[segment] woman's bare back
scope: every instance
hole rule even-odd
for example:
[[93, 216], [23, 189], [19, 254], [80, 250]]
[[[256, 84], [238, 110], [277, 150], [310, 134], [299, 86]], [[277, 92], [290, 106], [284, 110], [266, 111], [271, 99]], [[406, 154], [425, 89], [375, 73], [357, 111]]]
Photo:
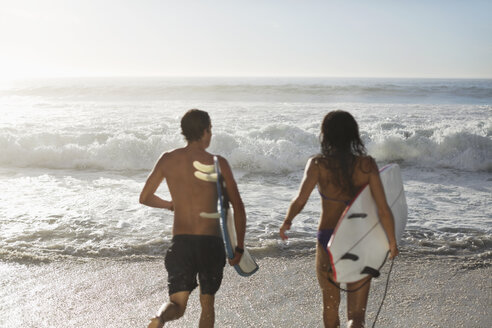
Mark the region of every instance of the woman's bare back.
[[[348, 187], [342, 189], [337, 183], [333, 171], [328, 168], [338, 165], [332, 159], [319, 156], [314, 158], [312, 163], [317, 166], [318, 176], [318, 189], [322, 198], [322, 209], [319, 227], [320, 230], [329, 229], [333, 229], [336, 225], [341, 215], [348, 204], [352, 201], [356, 194], [351, 195]], [[352, 176], [353, 189], [357, 191], [369, 183], [370, 175], [378, 172], [377, 166], [373, 158], [369, 156], [356, 156]]]

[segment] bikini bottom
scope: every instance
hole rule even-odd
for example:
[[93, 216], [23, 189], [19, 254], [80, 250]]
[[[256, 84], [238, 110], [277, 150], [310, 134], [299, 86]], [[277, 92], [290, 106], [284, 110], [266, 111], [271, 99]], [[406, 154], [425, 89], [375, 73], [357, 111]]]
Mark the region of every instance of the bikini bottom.
[[329, 241], [334, 231], [334, 229], [325, 229], [323, 230], [318, 230], [317, 235], [317, 237], [318, 241], [323, 248], [324, 250], [328, 252], [328, 249], [327, 249]]

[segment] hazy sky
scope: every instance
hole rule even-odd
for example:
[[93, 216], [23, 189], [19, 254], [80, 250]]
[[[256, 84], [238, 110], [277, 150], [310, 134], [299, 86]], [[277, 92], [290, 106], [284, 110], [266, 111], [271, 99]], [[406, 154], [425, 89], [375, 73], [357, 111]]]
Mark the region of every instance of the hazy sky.
[[389, 1], [367, 0], [319, 0], [174, 0], [0, 0], [0, 78], [54, 76], [315, 76], [358, 77], [445, 77], [492, 78], [492, 1], [462, 0], [427, 0]]

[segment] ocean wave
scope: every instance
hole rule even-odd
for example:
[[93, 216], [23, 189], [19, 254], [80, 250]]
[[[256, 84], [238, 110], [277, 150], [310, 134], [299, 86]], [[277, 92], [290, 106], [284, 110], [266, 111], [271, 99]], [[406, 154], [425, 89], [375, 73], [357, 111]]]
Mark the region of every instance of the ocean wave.
[[169, 246], [169, 243], [161, 243], [156, 245], [132, 247], [128, 245], [125, 247], [111, 247], [80, 249], [75, 250], [70, 247], [48, 250], [31, 247], [22, 249], [7, 247], [3, 247], [0, 251], [0, 260], [6, 262], [27, 263], [49, 263], [55, 261], [70, 259], [82, 259], [80, 260], [99, 258], [124, 259], [137, 259], [152, 258], [156, 257], [163, 258]]
[[446, 136], [439, 142], [430, 137], [430, 132], [426, 131], [417, 131], [410, 137], [405, 138], [395, 136], [387, 138], [379, 142], [370, 142], [368, 145], [368, 150], [377, 160], [385, 162], [401, 162], [423, 166], [450, 168], [469, 171], [479, 171], [492, 172], [492, 138], [465, 132], [457, 132]]
[[[147, 136], [132, 132], [113, 135], [106, 133], [92, 133], [71, 134], [63, 132], [48, 132], [24, 134], [20, 131], [7, 130], [0, 132], [1, 166], [16, 167], [35, 167], [56, 169], [137, 171], [150, 169], [161, 153], [185, 145], [180, 135], [153, 135]], [[229, 132], [219, 132], [214, 135], [209, 151], [225, 156], [234, 168], [243, 170], [247, 173], [287, 173], [301, 170], [309, 157], [319, 153], [319, 142], [316, 134], [288, 124], [268, 124], [261, 128], [249, 131]], [[492, 172], [492, 137], [466, 132], [451, 133], [436, 141], [433, 130], [417, 130], [403, 135], [390, 135], [378, 138], [365, 137], [368, 152], [380, 162], [398, 162], [410, 165], [451, 168], [460, 170]]]
[[124, 134], [111, 136], [98, 134], [69, 135], [62, 133], [34, 133], [27, 135], [17, 135], [10, 133], [0, 133], [0, 148], [2, 148], [3, 155], [0, 160], [0, 165], [18, 167], [36, 167], [56, 169], [124, 170], [147, 170], [151, 167], [162, 151], [177, 147], [181, 145], [179, 138], [165, 138], [161, 136], [153, 136], [142, 138], [132, 134]]
[[[433, 231], [426, 229], [407, 229], [404, 232], [399, 248], [405, 255], [414, 256], [432, 255], [439, 256], [473, 256], [478, 258], [489, 259], [492, 254], [492, 237], [487, 232], [476, 230], [465, 231], [457, 228], [458, 232]], [[273, 233], [269, 236], [263, 236], [263, 238], [256, 239], [254, 245], [250, 245], [250, 252], [256, 256], [262, 257], [273, 256], [277, 257], [284, 256], [289, 256], [310, 253], [314, 253], [316, 248], [316, 241], [314, 232], [305, 236], [295, 236], [295, 232], [291, 232], [291, 236], [287, 242], [279, 241], [277, 233]]]
[[492, 253], [492, 237], [488, 234], [481, 231], [458, 229], [458, 232], [434, 231], [423, 229], [417, 230], [405, 230], [403, 237], [403, 247], [412, 248], [413, 255], [420, 254], [445, 255], [463, 255], [472, 254], [487, 257]]
[[[109, 240], [101, 240], [97, 242], [81, 242], [74, 239], [67, 239], [63, 242], [41, 243], [37, 240], [31, 242], [13, 243], [5, 243], [0, 249], [0, 260], [4, 261], [24, 263], [45, 263], [67, 259], [83, 259], [101, 258], [126, 259], [163, 258], [170, 245], [170, 239], [156, 238], [149, 240], [144, 239], [140, 242], [112, 244]], [[492, 237], [482, 232], [454, 233], [447, 233], [423, 230], [405, 230], [399, 249], [403, 255], [415, 257], [431, 255], [435, 256], [472, 256], [486, 260], [490, 260], [492, 255]], [[299, 255], [314, 254], [316, 247], [316, 241], [313, 233], [308, 236], [300, 237], [291, 236], [287, 242], [281, 241], [276, 233], [265, 237], [245, 241], [250, 253], [257, 258], [270, 257], [286, 257]]]

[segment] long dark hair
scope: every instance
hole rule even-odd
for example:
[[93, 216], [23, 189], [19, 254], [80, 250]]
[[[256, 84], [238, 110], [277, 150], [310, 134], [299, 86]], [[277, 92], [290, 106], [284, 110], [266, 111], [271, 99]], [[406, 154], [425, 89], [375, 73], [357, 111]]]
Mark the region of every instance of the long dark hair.
[[331, 172], [333, 177], [333, 183], [343, 191], [348, 193], [354, 197], [357, 191], [353, 185], [352, 178], [355, 167], [355, 162], [356, 156], [361, 156], [366, 155], [366, 149], [360, 137], [359, 132], [358, 124], [350, 113], [340, 110], [329, 112], [324, 118], [321, 127], [320, 139], [321, 147], [321, 155], [327, 160], [321, 161]]

